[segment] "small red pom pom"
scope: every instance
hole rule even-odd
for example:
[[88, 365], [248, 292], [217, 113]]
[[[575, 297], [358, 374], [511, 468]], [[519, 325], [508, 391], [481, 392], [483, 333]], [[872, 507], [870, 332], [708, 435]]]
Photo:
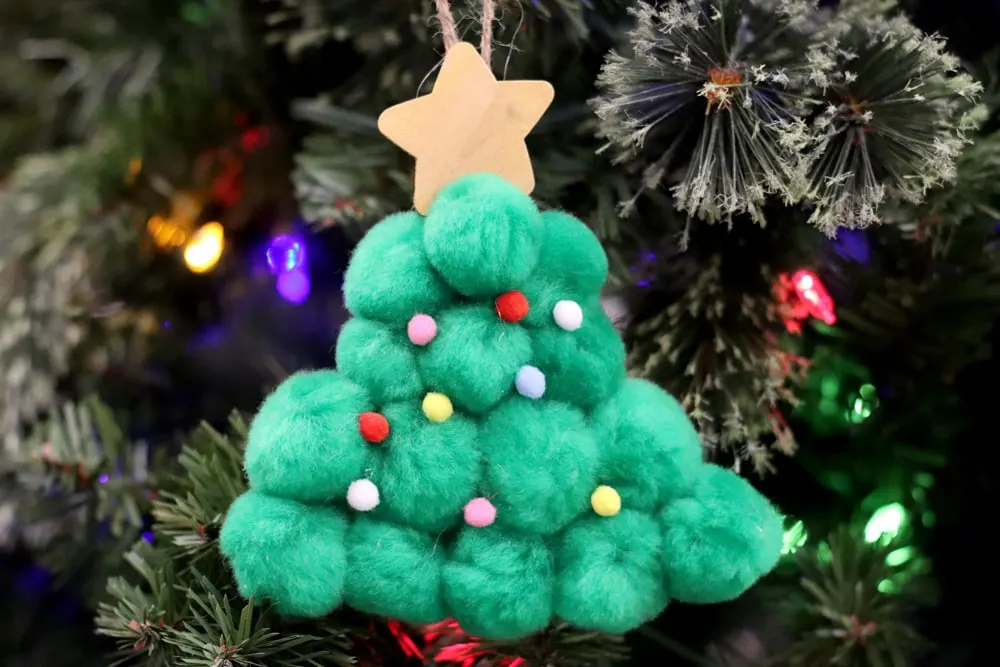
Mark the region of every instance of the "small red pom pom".
[[504, 293], [497, 298], [495, 304], [497, 314], [502, 320], [513, 323], [521, 321], [528, 315], [529, 309], [529, 302], [522, 292], [515, 290]]
[[359, 427], [362, 435], [365, 440], [371, 443], [380, 443], [386, 440], [389, 436], [390, 428], [388, 421], [383, 415], [373, 412], [365, 412], [359, 416]]

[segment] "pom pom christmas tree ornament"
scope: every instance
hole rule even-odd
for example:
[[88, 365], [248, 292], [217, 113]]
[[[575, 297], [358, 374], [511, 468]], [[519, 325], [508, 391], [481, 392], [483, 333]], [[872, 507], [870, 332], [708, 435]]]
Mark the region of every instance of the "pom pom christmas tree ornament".
[[320, 617], [343, 605], [419, 625], [454, 617], [468, 634], [500, 641], [537, 633], [558, 618], [590, 631], [625, 633], [661, 613], [671, 598], [706, 603], [735, 598], [775, 565], [782, 546], [781, 518], [742, 477], [702, 461], [699, 439], [679, 403], [657, 386], [625, 377], [623, 342], [598, 304], [608, 260], [586, 225], [565, 212], [540, 212], [529, 196], [535, 182], [523, 139], [552, 100], [551, 86], [542, 82], [497, 81], [471, 45], [460, 43], [449, 50], [432, 93], [385, 111], [378, 124], [385, 135], [416, 157], [414, 211], [390, 216], [372, 228], [358, 246], [345, 276], [345, 302], [352, 316], [336, 342], [337, 371], [300, 372], [285, 381], [263, 402], [250, 428], [244, 461], [251, 489], [231, 505], [220, 535], [220, 545], [243, 596], [272, 600], [282, 615]]

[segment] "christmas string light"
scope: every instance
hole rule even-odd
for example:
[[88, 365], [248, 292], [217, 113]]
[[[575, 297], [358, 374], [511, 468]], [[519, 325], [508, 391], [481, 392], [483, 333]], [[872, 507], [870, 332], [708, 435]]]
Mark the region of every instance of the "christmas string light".
[[303, 303], [309, 296], [311, 289], [311, 281], [308, 273], [307, 248], [305, 241], [301, 238], [294, 235], [283, 234], [273, 238], [269, 244], [265, 254], [270, 273], [277, 275], [276, 284], [276, 289], [281, 297], [286, 301], [293, 304]]
[[801, 520], [796, 520], [793, 524], [784, 530], [783, 537], [782, 555], [786, 555], [793, 554], [808, 542], [808, 532], [804, 524]]
[[871, 544], [878, 542], [885, 538], [891, 540], [898, 536], [907, 521], [907, 512], [901, 503], [895, 502], [880, 507], [874, 512], [866, 524], [864, 530], [865, 541]]
[[169, 219], [159, 215], [154, 215], [147, 221], [147, 231], [157, 246], [162, 249], [176, 248], [184, 245], [188, 238], [188, 234], [187, 230], [173, 219]]
[[811, 270], [803, 269], [798, 271], [791, 277], [784, 273], [779, 275], [773, 286], [776, 309], [789, 333], [796, 334], [801, 332], [803, 322], [811, 316], [831, 326], [836, 322], [835, 307], [833, 301], [819, 277]]
[[857, 395], [854, 395], [846, 412], [846, 419], [852, 423], [858, 424], [867, 420], [873, 413], [879, 404], [877, 392], [875, 386], [869, 383], [865, 383], [859, 389]]
[[184, 262], [193, 273], [206, 273], [216, 266], [222, 254], [224, 247], [224, 228], [219, 222], [209, 222], [198, 229], [184, 249]]
[[434, 653], [433, 658], [434, 663], [455, 665], [457, 667], [472, 667], [481, 663], [482, 659], [488, 657], [492, 658], [491, 664], [497, 667], [525, 667], [526, 662], [522, 657], [492, 655], [482, 644], [480, 639], [466, 635], [456, 620], [450, 619], [427, 626], [424, 630], [424, 638], [425, 646], [433, 646], [443, 639], [452, 640]]
[[170, 215], [152, 215], [147, 222], [147, 230], [156, 245], [160, 248], [165, 250], [184, 246], [190, 239], [196, 222], [201, 214], [203, 207], [202, 199], [194, 193], [181, 191], [176, 193], [170, 198]]
[[305, 257], [305, 245], [299, 238], [289, 235], [279, 235], [270, 242], [266, 252], [266, 259], [270, 270], [274, 274], [293, 271], [304, 263]]
[[825, 287], [816, 274], [809, 270], [803, 269], [798, 271], [793, 275], [792, 280], [795, 290], [800, 299], [806, 304], [810, 315], [831, 326], [836, 323], [836, 316], [834, 310], [834, 303]]

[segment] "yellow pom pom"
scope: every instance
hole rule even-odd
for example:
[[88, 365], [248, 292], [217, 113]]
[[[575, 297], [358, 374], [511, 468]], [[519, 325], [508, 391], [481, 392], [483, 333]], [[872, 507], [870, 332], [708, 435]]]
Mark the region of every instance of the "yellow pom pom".
[[451, 400], [443, 394], [434, 392], [430, 392], [423, 398], [422, 407], [424, 413], [429, 420], [435, 422], [443, 422], [450, 418], [453, 413], [453, 408]]
[[605, 517], [611, 517], [617, 515], [621, 509], [621, 499], [617, 491], [613, 487], [603, 485], [598, 487], [591, 495], [591, 504], [594, 511], [599, 515]]

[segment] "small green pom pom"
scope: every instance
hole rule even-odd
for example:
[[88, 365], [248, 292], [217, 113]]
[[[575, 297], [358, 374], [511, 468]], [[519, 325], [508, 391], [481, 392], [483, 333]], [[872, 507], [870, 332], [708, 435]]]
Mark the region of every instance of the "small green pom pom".
[[415, 348], [402, 334], [395, 332], [385, 325], [360, 318], [352, 318], [341, 328], [336, 347], [336, 362], [338, 370], [347, 378], [366, 389], [375, 403], [380, 404], [423, 396], [424, 389], [418, 368]]
[[418, 362], [427, 389], [447, 395], [455, 405], [475, 414], [486, 412], [512, 390], [517, 370], [531, 358], [531, 343], [529, 335], [523, 328], [504, 323], [489, 306], [460, 306], [442, 313], [437, 317], [438, 335], [425, 349]]
[[566, 331], [557, 327], [554, 323], [549, 327], [532, 331], [534, 363], [546, 375], [546, 398], [570, 403], [582, 408], [589, 408], [609, 398], [616, 390], [625, 377], [625, 354], [624, 345], [619, 335], [598, 304], [593, 303], [583, 308], [584, 315], [582, 325], [577, 331]]
[[596, 486], [598, 447], [581, 412], [567, 405], [550, 401], [538, 401], [515, 395], [496, 408], [482, 423], [480, 429], [480, 448], [486, 461], [484, 489], [497, 508], [497, 524], [518, 530], [544, 534], [555, 533], [589, 507], [590, 496]]
[[373, 227], [358, 244], [346, 272], [343, 291], [347, 308], [354, 315], [388, 323], [405, 325], [412, 316], [420, 312], [432, 314], [453, 300], [454, 294], [434, 271], [425, 255], [423, 240], [423, 218], [414, 211], [389, 216]]
[[345, 587], [345, 600], [349, 605], [362, 612], [399, 619], [404, 622], [417, 625], [433, 623], [443, 620], [446, 616], [441, 597], [441, 573], [445, 555], [444, 549], [429, 536], [408, 528], [366, 518], [356, 518], [346, 537], [348, 566]]
[[599, 241], [586, 225], [567, 213], [560, 211], [547, 211], [542, 214], [544, 230], [541, 252], [535, 269], [522, 288], [531, 305], [531, 310], [523, 322], [530, 327], [551, 327], [553, 319], [552, 314], [555, 304], [562, 300], [572, 300], [581, 303], [591, 302], [598, 298], [608, 270], [607, 257]]
[[511, 289], [517, 289], [527, 279], [537, 262], [543, 229], [541, 217], [533, 201], [519, 189], [499, 177], [489, 174], [474, 174], [459, 179], [442, 190], [432, 204], [424, 226], [424, 243], [430, 262], [455, 290], [467, 296], [494, 296]]
[[280, 613], [291, 616], [318, 617], [328, 614], [341, 604], [346, 568], [346, 556], [344, 542], [347, 522], [339, 511], [331, 507], [311, 506], [288, 500], [267, 496], [251, 491], [239, 497], [230, 507], [220, 533], [220, 548], [231, 564], [241, 596], [261, 602], [265, 598], [271, 599]]
[[560, 282], [580, 298], [597, 298], [607, 276], [608, 268], [607, 256], [599, 240], [585, 224], [573, 216], [563, 211], [547, 211], [542, 214], [544, 228], [543, 241], [536, 273], [542, 273]]
[[657, 616], [666, 606], [669, 599], [659, 559], [660, 533], [656, 520], [642, 513], [626, 509], [612, 518], [589, 517], [576, 522], [560, 535], [553, 548], [556, 562], [555, 614], [581, 628], [616, 634], [626, 632]]
[[552, 614], [552, 596], [553, 576], [550, 552], [540, 538], [509, 533], [493, 528], [463, 528], [454, 546], [451, 559], [443, 568], [444, 596], [449, 609], [466, 633], [498, 640], [520, 638], [540, 631], [549, 624]]
[[262, 404], [250, 427], [244, 464], [252, 489], [275, 496], [313, 502], [327, 502], [342, 498], [349, 484], [360, 476], [367, 447], [359, 431], [358, 416], [373, 408], [364, 391], [332, 370], [298, 372], [284, 381]]
[[691, 497], [677, 500], [667, 505], [659, 517], [663, 533], [663, 564], [671, 595], [681, 601], [695, 603], [718, 603], [736, 598], [776, 565], [781, 551], [783, 534], [781, 519], [767, 500], [744, 479], [732, 472], [713, 465], [705, 465]]
[[541, 214], [544, 226], [543, 240], [538, 262], [531, 276], [521, 287], [531, 304], [531, 310], [524, 323], [529, 326], [549, 326], [552, 321], [552, 310], [558, 301], [567, 299], [583, 303], [592, 301], [598, 297], [608, 271], [607, 257], [598, 239], [586, 225], [571, 215], [561, 211], [547, 211]]
[[383, 445], [369, 448], [368, 463], [364, 468], [371, 471], [369, 477], [379, 490], [381, 501], [376, 511], [377, 516], [432, 532], [438, 532], [455, 524], [462, 519], [462, 507], [474, 496], [480, 475], [480, 456], [476, 444], [477, 427], [474, 421], [460, 414], [454, 414], [444, 422], [436, 423], [426, 419], [419, 402], [389, 404], [382, 410], [391, 425], [392, 433]]
[[702, 450], [699, 438], [689, 419], [678, 402], [661, 388], [643, 380], [626, 378], [615, 395], [594, 410], [591, 421], [601, 446], [601, 461], [598, 474], [601, 483], [614, 487], [618, 491], [627, 507], [649, 511], [660, 508], [666, 501], [689, 493], [702, 469]]

